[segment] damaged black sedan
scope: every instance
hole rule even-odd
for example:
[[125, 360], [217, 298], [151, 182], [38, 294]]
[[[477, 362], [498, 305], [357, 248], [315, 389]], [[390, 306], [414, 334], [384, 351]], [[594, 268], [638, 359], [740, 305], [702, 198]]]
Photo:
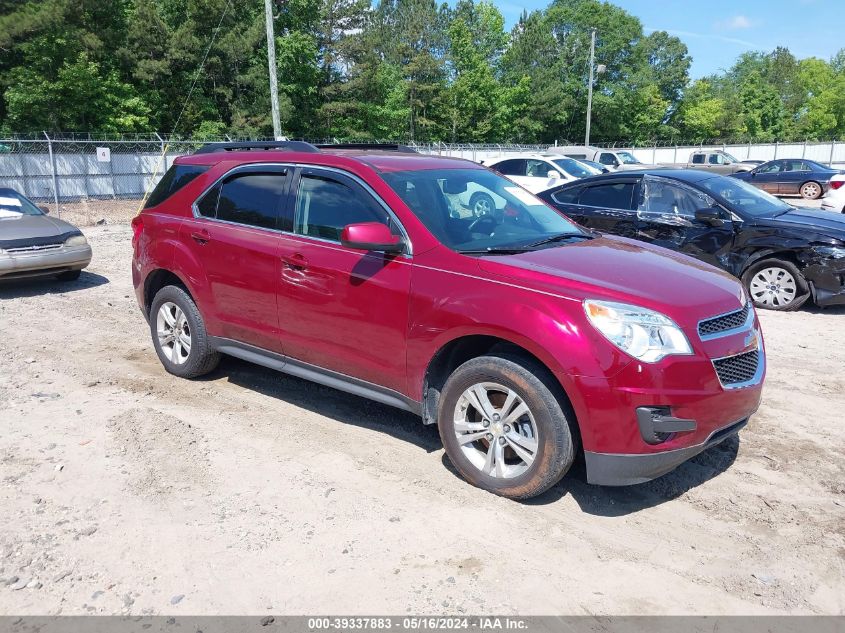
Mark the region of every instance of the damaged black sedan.
[[750, 297], [758, 308], [786, 311], [795, 310], [810, 299], [820, 306], [845, 304], [845, 216], [812, 209], [796, 208], [741, 180], [700, 171], [664, 169], [612, 173], [579, 180], [541, 192], [538, 196], [574, 220], [591, 229], [648, 242], [689, 255], [723, 269], [742, 279]]

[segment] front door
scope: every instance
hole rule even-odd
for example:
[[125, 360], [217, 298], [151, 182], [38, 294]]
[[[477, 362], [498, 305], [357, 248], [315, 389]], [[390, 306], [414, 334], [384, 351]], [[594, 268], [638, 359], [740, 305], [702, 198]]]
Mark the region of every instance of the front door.
[[759, 188], [770, 193], [778, 193], [779, 189], [779, 182], [782, 177], [782, 170], [783, 166], [782, 161], [774, 161], [758, 168], [752, 171], [749, 182]]
[[209, 327], [213, 334], [279, 352], [278, 314], [276, 305], [279, 271], [280, 226], [280, 211], [284, 204], [291, 170], [283, 166], [261, 166], [235, 169], [209, 190], [194, 206], [194, 217], [185, 220], [180, 227], [180, 238], [188, 247], [206, 274], [208, 291], [207, 298], [212, 304], [207, 310]]
[[727, 210], [723, 222], [718, 226], [711, 226], [695, 219], [695, 210], [716, 207], [716, 202], [707, 195], [677, 181], [648, 175], [642, 180], [637, 211], [638, 221], [637, 238], [672, 250], [679, 251], [724, 269], [731, 269], [731, 249], [734, 238], [734, 227]]
[[295, 180], [295, 194], [291, 196], [294, 233], [284, 236], [281, 249], [281, 285], [277, 299], [285, 356], [402, 392], [406, 391], [406, 340], [411, 269], [411, 256], [353, 249], [340, 244], [340, 234], [345, 225], [362, 222], [383, 222], [399, 235], [401, 228], [382, 202], [359, 180], [332, 170], [304, 167]]

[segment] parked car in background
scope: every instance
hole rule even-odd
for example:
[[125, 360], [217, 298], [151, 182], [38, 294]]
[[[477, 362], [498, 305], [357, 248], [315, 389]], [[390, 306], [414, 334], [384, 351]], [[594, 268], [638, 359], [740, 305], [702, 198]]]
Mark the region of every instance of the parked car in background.
[[767, 192], [778, 195], [800, 195], [806, 199], [814, 200], [822, 196], [829, 189], [831, 177], [844, 173], [840, 170], [828, 167], [814, 161], [803, 159], [777, 159], [762, 164], [748, 172], [738, 173], [733, 175]]
[[811, 298], [819, 306], [845, 304], [845, 217], [818, 210], [794, 207], [736, 178], [699, 171], [678, 169], [602, 175], [542, 192], [539, 197], [585, 227], [650, 243], [684, 253], [725, 270], [742, 280], [756, 307], [783, 311], [794, 310]]
[[[213, 371], [223, 353], [419, 414], [424, 423], [437, 424], [449, 460], [468, 482], [503, 496], [528, 499], [554, 485], [582, 453], [589, 483], [624, 486], [652, 479], [740, 431], [759, 405], [766, 364], [759, 322], [739, 282], [723, 272], [656, 247], [585, 231], [506, 178], [471, 161], [390, 150], [335, 150], [293, 143], [210, 144], [192, 156], [179, 156], [132, 224], [132, 276], [137, 299], [149, 326], [153, 347], [167, 372], [188, 379]], [[445, 196], [459, 195], [471, 186], [507, 200], [503, 216], [455, 217]]]
[[585, 160], [597, 162], [612, 171], [622, 171], [660, 167], [657, 165], [651, 165], [642, 163], [628, 150], [609, 148], [602, 148], [590, 146], [550, 146], [547, 151], [552, 154], [560, 154], [578, 160]]
[[63, 281], [75, 280], [90, 262], [92, 251], [81, 231], [72, 225], [60, 219], [49, 217], [47, 208], [37, 206], [27, 198], [13, 189], [1, 188], [0, 193], [0, 281], [25, 277], [54, 276]]
[[576, 160], [558, 155], [534, 154], [526, 154], [518, 156], [513, 156], [496, 159], [485, 163], [488, 167], [507, 177], [528, 190], [535, 193], [563, 183], [598, 174], [599, 171]]
[[693, 169], [699, 169], [720, 174], [730, 174], [752, 170], [758, 164], [763, 161], [740, 161], [730, 154], [722, 150], [714, 150], [712, 151], [696, 151], [691, 154], [688, 163], [681, 166]]
[[587, 165], [596, 169], [600, 173], [608, 173], [612, 170], [606, 166], [594, 161], [583, 159], [578, 159], [580, 163]]
[[845, 174], [837, 174], [831, 178], [830, 187], [821, 202], [821, 208], [830, 211], [845, 213]]

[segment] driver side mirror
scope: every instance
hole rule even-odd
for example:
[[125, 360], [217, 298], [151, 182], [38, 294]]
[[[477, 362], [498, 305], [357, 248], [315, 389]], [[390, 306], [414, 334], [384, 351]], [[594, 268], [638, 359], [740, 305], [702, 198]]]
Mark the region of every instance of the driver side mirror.
[[50, 213], [50, 208], [44, 205], [39, 205], [38, 207], [44, 214], [49, 215]]
[[340, 238], [342, 245], [349, 248], [371, 251], [381, 251], [387, 253], [400, 253], [404, 251], [405, 244], [402, 238], [390, 232], [390, 228], [384, 224], [377, 222], [368, 222], [347, 225], [343, 228]]
[[721, 209], [714, 207], [707, 208], [696, 210], [694, 216], [697, 221], [712, 226], [720, 226], [724, 224], [724, 219]]
[[553, 180], [561, 178], [561, 175], [559, 171], [555, 170], [548, 170], [547, 175], [548, 179]]

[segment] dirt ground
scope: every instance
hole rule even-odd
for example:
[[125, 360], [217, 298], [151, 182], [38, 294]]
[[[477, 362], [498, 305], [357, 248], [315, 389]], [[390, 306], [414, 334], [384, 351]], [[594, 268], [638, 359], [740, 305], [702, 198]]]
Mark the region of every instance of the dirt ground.
[[0, 287], [0, 614], [403, 614], [407, 613], [594, 614], [842, 614], [845, 610], [845, 326], [845, 310], [806, 309], [794, 314], [762, 313], [770, 362], [763, 406], [741, 435], [652, 483], [621, 489], [589, 487], [577, 471], [532, 503], [516, 503], [465, 485], [448, 465], [436, 432], [409, 414], [228, 358], [207, 380], [185, 381], [165, 374], [153, 351], [148, 330], [135, 302], [130, 279], [130, 229], [124, 223], [86, 228], [96, 256], [78, 283], [18, 282]]

